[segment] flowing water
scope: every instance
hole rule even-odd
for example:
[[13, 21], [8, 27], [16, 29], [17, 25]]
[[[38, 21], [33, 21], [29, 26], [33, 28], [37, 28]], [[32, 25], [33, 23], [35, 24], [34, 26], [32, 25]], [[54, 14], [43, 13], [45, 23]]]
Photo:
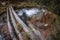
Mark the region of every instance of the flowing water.
[[25, 12], [27, 16], [30, 17], [34, 15], [35, 14], [39, 14], [37, 13], [43, 14], [45, 11], [45, 9], [41, 8], [43, 9], [33, 8], [29, 9], [23, 8], [24, 9], [17, 10], [18, 16], [22, 16]]

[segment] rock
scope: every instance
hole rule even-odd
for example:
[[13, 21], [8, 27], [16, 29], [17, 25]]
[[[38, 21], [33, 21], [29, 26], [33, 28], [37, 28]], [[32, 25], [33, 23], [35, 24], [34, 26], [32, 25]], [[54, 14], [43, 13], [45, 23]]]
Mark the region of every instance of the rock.
[[49, 24], [45, 24], [43, 25], [47, 27], [48, 25]]

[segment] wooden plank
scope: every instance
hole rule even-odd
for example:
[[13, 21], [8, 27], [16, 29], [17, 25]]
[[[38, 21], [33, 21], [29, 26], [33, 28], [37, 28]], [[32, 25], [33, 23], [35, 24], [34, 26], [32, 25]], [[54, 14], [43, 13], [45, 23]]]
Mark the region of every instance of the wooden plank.
[[22, 36], [18, 29], [15, 21], [13, 17], [12, 12], [10, 9], [9, 7], [9, 9], [11, 18], [13, 25], [18, 37], [19, 37], [19, 40], [23, 40], [22, 37]]

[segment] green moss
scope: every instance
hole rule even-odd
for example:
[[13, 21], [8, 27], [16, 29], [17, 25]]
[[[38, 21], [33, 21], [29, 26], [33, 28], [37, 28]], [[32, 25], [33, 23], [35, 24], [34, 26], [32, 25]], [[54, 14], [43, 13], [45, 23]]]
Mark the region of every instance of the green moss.
[[60, 16], [57, 17], [57, 18], [60, 23]]
[[56, 38], [53, 34], [52, 36], [52, 40], [60, 40], [60, 31], [56, 34]]
[[18, 31], [19, 30], [23, 27], [19, 24], [17, 27], [18, 27]]

